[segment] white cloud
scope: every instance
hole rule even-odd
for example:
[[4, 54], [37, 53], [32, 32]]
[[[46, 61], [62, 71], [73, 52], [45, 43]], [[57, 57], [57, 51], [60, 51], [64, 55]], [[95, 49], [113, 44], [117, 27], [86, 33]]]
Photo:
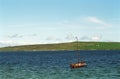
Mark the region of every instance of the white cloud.
[[112, 26], [112, 25], [106, 22], [101, 20], [96, 17], [87, 17], [87, 19], [86, 17], [87, 21], [98, 24], [106, 26]]
[[0, 43], [12, 43], [12, 41], [10, 40], [3, 40], [5, 41], [0, 41]]
[[93, 36], [84, 36], [80, 37], [80, 41], [101, 41], [102, 37], [103, 36], [97, 35]]
[[93, 41], [99, 41], [103, 38], [100, 36], [92, 36], [91, 39]]
[[0, 47], [13, 46], [18, 44], [16, 43], [15, 43], [11, 40], [3, 40], [5, 41], [0, 40]]

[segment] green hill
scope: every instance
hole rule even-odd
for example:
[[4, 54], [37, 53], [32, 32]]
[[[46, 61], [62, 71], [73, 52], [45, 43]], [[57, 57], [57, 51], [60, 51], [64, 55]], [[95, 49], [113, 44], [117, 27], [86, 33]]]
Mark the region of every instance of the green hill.
[[[69, 42], [71, 43], [66, 43], [52, 44], [44, 44], [30, 45], [19, 46], [7, 47], [0, 48], [0, 51], [40, 51], [55, 50], [76, 50], [76, 46], [77, 42]], [[78, 45], [78, 49], [81, 50], [120, 50], [120, 42], [79, 42]]]

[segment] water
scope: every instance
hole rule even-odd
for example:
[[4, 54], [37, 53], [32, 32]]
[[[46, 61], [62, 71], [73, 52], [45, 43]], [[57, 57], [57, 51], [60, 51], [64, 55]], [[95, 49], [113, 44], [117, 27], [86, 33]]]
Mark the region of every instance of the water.
[[0, 79], [120, 79], [120, 51], [79, 51], [81, 58], [86, 60], [87, 66], [87, 67], [75, 69], [71, 69], [69, 66], [70, 63], [75, 62], [77, 61], [76, 56], [77, 58], [75, 51], [21, 51], [18, 52], [0, 52]]

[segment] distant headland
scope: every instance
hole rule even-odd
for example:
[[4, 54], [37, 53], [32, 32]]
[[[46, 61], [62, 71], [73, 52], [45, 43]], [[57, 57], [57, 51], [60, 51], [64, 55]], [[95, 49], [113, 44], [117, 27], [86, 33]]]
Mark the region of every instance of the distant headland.
[[[78, 42], [68, 42], [70, 43], [65, 43], [51, 44], [42, 44], [28, 45], [18, 46], [14, 46], [4, 47], [0, 48], [0, 51], [55, 51], [62, 50], [60, 51], [65, 50], [76, 50], [76, 43]], [[79, 42], [78, 45], [78, 50], [120, 50], [120, 42]]]

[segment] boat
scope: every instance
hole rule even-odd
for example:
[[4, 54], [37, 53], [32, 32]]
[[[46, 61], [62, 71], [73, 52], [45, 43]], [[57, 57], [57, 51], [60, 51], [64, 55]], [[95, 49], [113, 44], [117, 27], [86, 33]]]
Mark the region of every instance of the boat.
[[78, 50], [78, 38], [76, 36], [77, 43], [76, 41], [77, 47], [76, 45], [77, 49], [77, 53], [78, 57], [77, 55], [78, 59], [78, 62], [74, 63], [71, 63], [70, 66], [72, 68], [77, 68], [86, 67], [87, 66], [86, 62], [82, 60], [81, 62], [80, 59], [80, 58]]

